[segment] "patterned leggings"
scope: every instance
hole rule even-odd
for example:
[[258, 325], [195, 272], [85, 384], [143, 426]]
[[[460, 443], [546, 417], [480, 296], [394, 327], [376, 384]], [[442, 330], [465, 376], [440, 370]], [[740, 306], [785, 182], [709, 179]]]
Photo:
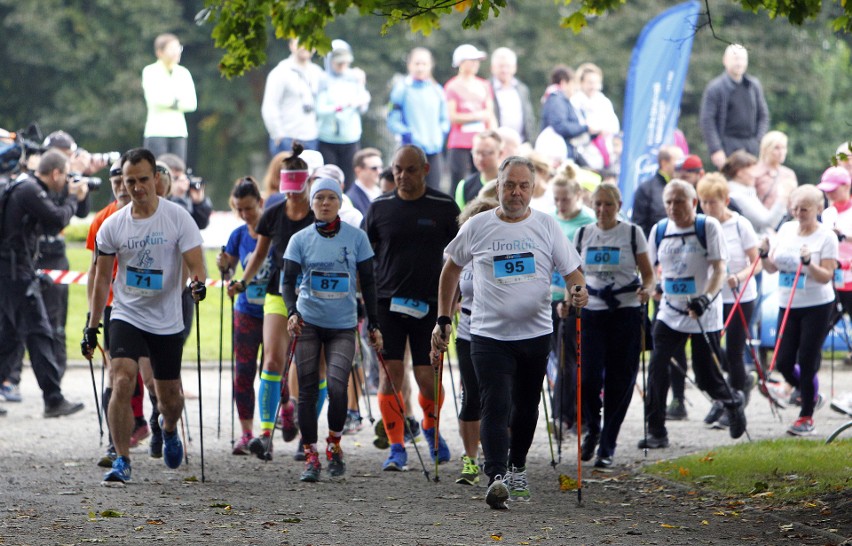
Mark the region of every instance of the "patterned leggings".
[[234, 393], [239, 419], [244, 420], [253, 420], [255, 404], [255, 394], [254, 383], [257, 372], [259, 349], [262, 343], [263, 331], [263, 319], [235, 311], [234, 316], [234, 341], [235, 363]]

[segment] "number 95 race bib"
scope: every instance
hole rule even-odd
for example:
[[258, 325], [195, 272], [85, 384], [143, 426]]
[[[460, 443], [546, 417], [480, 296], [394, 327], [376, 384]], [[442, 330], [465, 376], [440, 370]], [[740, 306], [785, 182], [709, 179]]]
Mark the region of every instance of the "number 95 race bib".
[[535, 258], [532, 252], [506, 255], [494, 256], [493, 261], [493, 270], [495, 281], [499, 284], [509, 284], [532, 281], [535, 277]]

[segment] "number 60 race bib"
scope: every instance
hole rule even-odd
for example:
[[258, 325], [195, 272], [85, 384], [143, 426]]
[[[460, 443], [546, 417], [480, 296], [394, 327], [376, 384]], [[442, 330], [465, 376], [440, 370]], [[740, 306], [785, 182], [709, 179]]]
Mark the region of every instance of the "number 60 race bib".
[[494, 256], [493, 261], [493, 271], [495, 279], [498, 284], [510, 284], [530, 281], [535, 278], [535, 258], [532, 252], [506, 255]]

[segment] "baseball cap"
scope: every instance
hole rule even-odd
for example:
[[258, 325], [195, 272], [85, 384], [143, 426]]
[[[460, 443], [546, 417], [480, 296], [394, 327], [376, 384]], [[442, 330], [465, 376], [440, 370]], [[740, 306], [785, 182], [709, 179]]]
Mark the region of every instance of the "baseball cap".
[[817, 187], [819, 189], [826, 192], [830, 192], [835, 190], [840, 186], [845, 185], [849, 186], [852, 182], [852, 178], [847, 170], [841, 167], [830, 167], [824, 171], [821, 177], [821, 180]]
[[77, 145], [74, 139], [66, 132], [59, 130], [51, 133], [46, 137], [43, 143], [44, 148], [56, 148], [73, 152], [77, 150]]
[[683, 160], [676, 168], [682, 171], [698, 171], [703, 169], [703, 165], [702, 161], [700, 157], [696, 155], [687, 155]]
[[470, 44], [464, 44], [457, 47], [454, 51], [452, 59], [452, 67], [459, 67], [463, 61], [472, 60], [484, 60], [488, 55], [484, 52], [479, 50], [474, 46]]

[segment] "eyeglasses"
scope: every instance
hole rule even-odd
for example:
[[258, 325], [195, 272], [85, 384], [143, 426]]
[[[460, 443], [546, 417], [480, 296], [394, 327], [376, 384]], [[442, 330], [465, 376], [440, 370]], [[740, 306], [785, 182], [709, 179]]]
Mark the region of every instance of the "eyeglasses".
[[383, 167], [379, 166], [370, 166], [365, 168], [367, 168], [367, 169], [375, 172], [379, 172], [383, 170]]

